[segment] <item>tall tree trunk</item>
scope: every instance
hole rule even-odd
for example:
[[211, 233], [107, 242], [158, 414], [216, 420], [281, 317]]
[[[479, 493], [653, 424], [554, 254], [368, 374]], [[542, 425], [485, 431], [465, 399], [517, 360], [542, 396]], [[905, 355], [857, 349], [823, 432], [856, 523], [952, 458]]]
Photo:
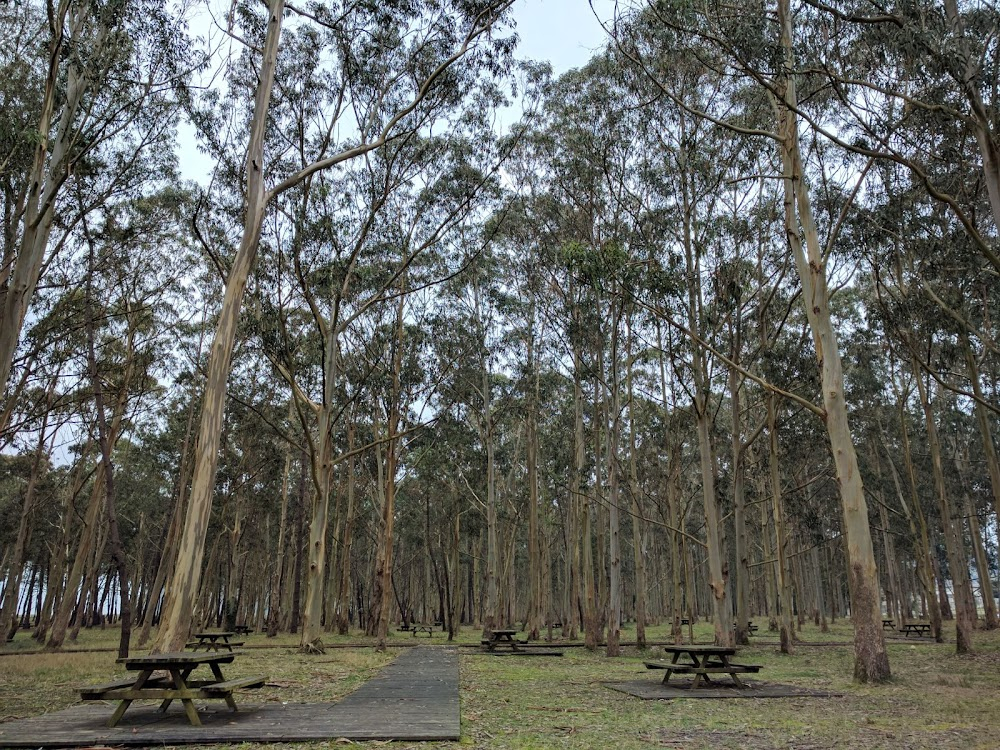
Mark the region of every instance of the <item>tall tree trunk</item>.
[[96, 272], [94, 246], [85, 220], [83, 224], [88, 242], [88, 274], [86, 288], [86, 303], [87, 353], [92, 389], [94, 394], [98, 432], [98, 443], [101, 453], [101, 463], [104, 475], [105, 507], [107, 518], [112, 560], [118, 575], [119, 593], [121, 604], [121, 622], [118, 658], [122, 659], [128, 657], [131, 631], [131, 604], [129, 596], [129, 581], [125, 551], [121, 540], [117, 515], [113, 465], [111, 456], [112, 438], [104, 403], [104, 390], [101, 377], [98, 371], [95, 347], [95, 337], [91, 281]]
[[214, 491], [228, 380], [241, 305], [250, 271], [254, 263], [266, 208], [264, 173], [264, 144], [268, 109], [274, 81], [277, 54], [284, 11], [284, 0], [269, 0], [267, 28], [258, 80], [246, 162], [247, 186], [243, 236], [227, 278], [225, 292], [217, 329], [210, 350], [190, 501], [171, 585], [168, 590], [160, 629], [152, 648], [153, 653], [181, 650], [190, 632], [193, 607], [199, 590], [205, 542]]
[[[968, 474], [969, 461], [968, 454], [968, 445], [963, 454], [956, 449], [954, 459], [957, 470], [963, 485], [963, 509], [965, 516], [969, 519], [970, 539], [972, 545], [983, 606], [984, 629], [993, 630], [998, 627], [998, 618], [991, 577], [990, 569], [981, 531], [977, 509], [971, 499], [968, 489], [970, 485]], [[973, 602], [973, 613], [976, 607]]]
[[931, 629], [937, 642], [943, 642], [942, 612], [936, 598], [934, 569], [928, 529], [917, 488], [917, 483], [910, 445], [906, 414], [905, 399], [899, 398], [899, 415], [904, 463], [906, 467], [910, 494], [910, 503], [907, 503], [885, 434], [880, 433], [899, 502], [907, 518], [916, 555], [918, 577], [927, 607]]
[[782, 76], [783, 100], [778, 117], [784, 181], [785, 229], [803, 288], [803, 301], [813, 336], [820, 367], [826, 426], [830, 441], [843, 506], [845, 545], [849, 575], [855, 651], [854, 678], [860, 682], [885, 682], [891, 675], [882, 626], [877, 573], [867, 511], [867, 505], [850, 428], [844, 392], [844, 379], [838, 339], [832, 320], [825, 268], [826, 262], [820, 243], [803, 174], [799, 144], [792, 26], [793, 20], [789, 0], [777, 0], [777, 15], [780, 28], [779, 43], [784, 55]]
[[400, 277], [395, 326], [396, 332], [392, 354], [391, 388], [387, 430], [385, 490], [385, 501], [383, 505], [382, 534], [383, 555], [381, 561], [381, 569], [376, 572], [381, 578], [381, 602], [376, 633], [376, 651], [385, 651], [387, 643], [392, 581], [396, 478], [398, 454], [398, 433], [401, 414], [401, 376], [404, 341], [404, 307], [407, 276], [405, 271]]
[[[730, 367], [728, 375], [728, 386], [732, 416], [732, 427], [731, 448], [732, 456], [733, 516], [735, 543], [735, 615], [734, 640], [736, 645], [747, 645], [749, 641], [750, 604], [749, 599], [750, 576], [748, 543], [747, 539], [745, 497], [745, 467], [744, 462], [745, 448], [742, 437], [741, 404], [741, 377], [735, 367]], [[740, 325], [738, 320], [734, 332], [733, 360], [738, 362], [740, 349]]]
[[541, 576], [539, 546], [539, 525], [538, 514], [539, 510], [538, 475], [537, 463], [538, 459], [537, 412], [538, 406], [538, 374], [534, 353], [535, 328], [534, 323], [534, 308], [531, 310], [531, 321], [527, 335], [527, 354], [528, 376], [531, 380], [525, 421], [526, 455], [529, 511], [528, 550], [529, 605], [526, 630], [528, 639], [535, 640], [539, 639], [542, 613]]
[[[292, 461], [292, 446], [289, 442], [285, 447], [285, 454], [282, 474], [281, 497], [276, 553], [274, 565], [274, 571], [269, 598], [269, 605], [266, 629], [268, 637], [276, 637], [282, 620], [282, 582], [286, 574], [286, 561], [288, 545], [286, 538], [290, 488], [290, 480]], [[290, 422], [294, 411], [294, 395], [289, 401], [289, 412], [288, 417]]]
[[610, 402], [611, 422], [603, 422], [608, 432], [606, 439], [606, 451], [609, 493], [608, 504], [609, 551], [608, 578], [609, 594], [607, 618], [608, 627], [606, 653], [610, 657], [619, 656], [621, 652], [620, 639], [621, 635], [622, 595], [620, 530], [620, 516], [619, 443], [621, 431], [620, 416], [622, 411], [620, 407], [619, 340], [621, 305], [617, 303], [612, 325], [610, 356], [611, 362], [610, 394], [605, 393], [605, 403]]
[[67, 566], [69, 550], [72, 538], [72, 523], [76, 515], [75, 501], [87, 478], [85, 470], [94, 446], [93, 440], [89, 438], [80, 452], [73, 471], [71, 484], [63, 491], [63, 513], [45, 594], [45, 601], [42, 607], [42, 615], [33, 635], [36, 641], [44, 643], [57, 611], [61, 597], [64, 595], [63, 582], [69, 573]]
[[776, 544], [776, 573], [778, 597], [777, 602], [781, 653], [792, 654], [792, 642], [795, 638], [792, 616], [792, 590], [787, 553], [788, 534], [786, 533], [780, 474], [775, 395], [769, 391], [766, 395], [767, 420], [769, 437], [769, 476], [771, 488], [772, 507]]
[[640, 521], [644, 516], [638, 473], [636, 430], [637, 415], [635, 409], [633, 382], [634, 362], [632, 356], [632, 335], [631, 322], [629, 318], [628, 341], [629, 345], [627, 355], [628, 360], [627, 379], [629, 431], [629, 475], [628, 484], [631, 503], [633, 555], [635, 567], [635, 591], [636, 647], [641, 650], [646, 649], [647, 591], [647, 583], [645, 531]]
[[964, 546], [960, 514], [954, 511], [944, 478], [941, 448], [933, 412], [918, 363], [913, 356], [911, 365], [925, 419], [932, 471], [953, 588], [955, 607], [956, 635], [956, 654], [969, 653], [973, 647], [973, 634], [975, 626], [975, 612], [970, 610], [969, 605], [972, 600], [967, 554]]
[[[715, 483], [716, 467], [711, 434], [712, 430], [711, 387], [705, 354], [699, 342], [692, 340], [692, 359], [691, 368], [694, 385], [693, 404], [698, 442], [706, 543], [708, 558], [708, 581], [711, 594], [716, 644], [725, 646], [733, 644], [732, 614], [727, 585], [728, 572], [727, 557], [723, 548], [722, 523]], [[687, 316], [689, 329], [700, 338], [702, 333], [702, 295], [700, 262], [694, 244], [696, 209], [690, 198], [691, 190], [686, 172], [682, 170], [681, 175], [683, 190], [683, 240], [688, 282]], [[682, 139], [685, 131], [683, 116], [681, 122]]]
[[50, 381], [47, 397], [47, 407], [43, 415], [35, 452], [22, 502], [22, 507], [13, 547], [4, 575], [5, 586], [0, 607], [0, 643], [12, 640], [18, 628], [17, 613], [23, 575], [27, 560], [28, 544], [31, 532], [30, 521], [35, 513], [36, 491], [43, 464], [43, 458], [47, 461], [46, 450], [48, 419], [58, 377], [52, 377]]
[[336, 611], [337, 631], [339, 635], [347, 635], [349, 630], [349, 621], [351, 572], [351, 561], [355, 507], [355, 459], [353, 455], [356, 428], [353, 417], [347, 424], [347, 448], [349, 456], [347, 460], [347, 472], [346, 493], [347, 503], [343, 543], [341, 547], [341, 555], [338, 568], [339, 574], [339, 581]]
[[967, 369], [967, 375], [970, 381], [975, 398], [973, 404], [987, 467], [990, 479], [994, 512], [1000, 523], [1000, 462], [998, 458], [988, 414], [986, 408], [982, 405], [984, 401], [977, 362], [967, 336], [963, 334], [961, 338]]

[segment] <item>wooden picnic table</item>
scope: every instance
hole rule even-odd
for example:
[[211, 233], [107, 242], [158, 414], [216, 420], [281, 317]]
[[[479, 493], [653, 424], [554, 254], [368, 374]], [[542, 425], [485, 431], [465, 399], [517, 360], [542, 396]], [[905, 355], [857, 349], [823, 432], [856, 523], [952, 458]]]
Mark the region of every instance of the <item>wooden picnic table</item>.
[[890, 618], [882, 618], [882, 625], [884, 630], [887, 629], [895, 630], [894, 620]]
[[189, 641], [186, 645], [193, 650], [197, 651], [203, 648], [207, 651], [224, 651], [233, 652], [235, 648], [242, 646], [243, 642], [230, 640], [236, 633], [231, 631], [208, 631], [204, 632], [193, 633], [192, 637], [198, 640]]
[[664, 652], [672, 655], [671, 662], [645, 662], [646, 669], [662, 669], [667, 670], [662, 683], [667, 684], [673, 674], [695, 674], [693, 688], [714, 686], [709, 674], [728, 674], [738, 688], [746, 687], [737, 675], [745, 673], [757, 673], [761, 666], [737, 664], [731, 662], [729, 658], [736, 653], [736, 648], [713, 645], [689, 645], [663, 645]]
[[[232, 711], [238, 710], [232, 694], [235, 689], [261, 687], [267, 678], [260, 676], [226, 680], [219, 665], [234, 661], [235, 653], [217, 652], [179, 652], [127, 657], [119, 660], [127, 670], [137, 672], [137, 676], [106, 684], [80, 688], [81, 700], [121, 700], [107, 724], [108, 728], [116, 726], [133, 700], [153, 699], [161, 701], [159, 712], [165, 712], [173, 700], [180, 700], [191, 725], [201, 726], [201, 721], [194, 704], [194, 699], [223, 699]], [[200, 665], [209, 665], [213, 678], [190, 680], [189, 675]], [[152, 677], [155, 671], [166, 671], [166, 676]]]
[[518, 643], [514, 640], [514, 636], [517, 631], [514, 629], [496, 629], [489, 631], [489, 636], [480, 642], [490, 652], [495, 651], [498, 646], [509, 647], [513, 651], [519, 651]]
[[234, 630], [235, 634], [243, 636], [247, 636], [255, 631], [247, 625], [243, 624], [244, 625], [235, 625]]
[[902, 627], [900, 632], [905, 636], [914, 635], [918, 637], [922, 637], [925, 635], [930, 638], [931, 634], [931, 626], [927, 623], [905, 623]]
[[433, 636], [433, 627], [429, 625], [415, 625], [412, 629], [411, 635], [415, 637], [419, 632], [426, 632], [429, 638]]

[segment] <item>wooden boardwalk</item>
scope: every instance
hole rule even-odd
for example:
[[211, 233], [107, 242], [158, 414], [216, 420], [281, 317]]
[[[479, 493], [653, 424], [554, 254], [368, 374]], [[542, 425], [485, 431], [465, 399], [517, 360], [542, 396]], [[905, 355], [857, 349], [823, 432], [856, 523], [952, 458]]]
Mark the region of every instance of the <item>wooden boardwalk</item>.
[[139, 746], [346, 739], [355, 740], [421, 740], [454, 741], [460, 738], [458, 655], [453, 649], [415, 647], [404, 652], [380, 674], [337, 703], [241, 705], [236, 714], [217, 704], [198, 704], [204, 726], [192, 727], [179, 707], [160, 715], [154, 705], [133, 705], [117, 728], [103, 726], [114, 709], [109, 705], [81, 705], [42, 716], [0, 724], [0, 747], [75, 747], [88, 745]]

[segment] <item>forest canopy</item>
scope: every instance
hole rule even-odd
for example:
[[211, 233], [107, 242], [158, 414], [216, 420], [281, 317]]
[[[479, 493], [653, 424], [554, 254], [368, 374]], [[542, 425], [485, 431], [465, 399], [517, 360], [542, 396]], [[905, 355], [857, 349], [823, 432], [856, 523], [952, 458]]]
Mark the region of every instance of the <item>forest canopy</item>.
[[[184, 4], [155, 0], [28, 0], [0, 5], [0, 243], [0, 631], [59, 648], [82, 627], [120, 621], [121, 648], [179, 649], [195, 625], [252, 623], [269, 633], [299, 632], [304, 651], [322, 651], [324, 632], [363, 630], [383, 648], [390, 622], [442, 622], [449, 632], [521, 623], [533, 640], [552, 627], [618, 654], [623, 619], [634, 620], [640, 647], [646, 624], [711, 617], [719, 644], [745, 644], [751, 616], [767, 616], [789, 652], [804, 619], [852, 618], [856, 680], [882, 682], [891, 675], [880, 620], [927, 618], [938, 641], [953, 618], [958, 653], [973, 649], [975, 627], [996, 628], [997, 516], [1000, 506], [998, 334], [992, 311], [1000, 268], [1000, 159], [997, 44], [1000, 10], [995, 2], [792, 0], [728, 6], [694, 0], [621, 3], [606, 25], [607, 43], [583, 66], [555, 76], [548, 64], [521, 58], [512, 0]], [[511, 127], [496, 126], [511, 107], [522, 114]], [[208, 163], [203, 183], [183, 178]]]

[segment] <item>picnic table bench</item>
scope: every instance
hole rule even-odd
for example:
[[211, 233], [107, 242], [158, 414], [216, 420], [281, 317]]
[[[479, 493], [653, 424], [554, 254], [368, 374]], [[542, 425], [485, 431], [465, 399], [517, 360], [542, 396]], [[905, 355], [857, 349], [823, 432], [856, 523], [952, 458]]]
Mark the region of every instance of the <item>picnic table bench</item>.
[[433, 636], [433, 627], [429, 625], [415, 625], [412, 629], [412, 636], [416, 637], [419, 632], [426, 632], [429, 638]]
[[210, 632], [206, 631], [191, 634], [196, 640], [188, 641], [186, 646], [192, 650], [197, 651], [203, 648], [207, 651], [224, 651], [233, 652], [235, 648], [245, 645], [243, 641], [231, 641], [230, 638], [235, 635], [235, 632], [229, 631], [218, 631]]
[[882, 618], [882, 626], [884, 630], [888, 629], [895, 630], [894, 620], [890, 618]]
[[408, 632], [411, 630], [411, 626], [408, 624], [404, 623], [403, 622], [398, 629], [399, 632]]
[[[215, 651], [198, 653], [180, 652], [127, 657], [116, 661], [124, 664], [127, 670], [137, 672], [136, 676], [98, 685], [78, 688], [83, 701], [102, 700], [120, 700], [119, 705], [106, 724], [109, 728], [116, 726], [133, 700], [153, 699], [162, 701], [158, 711], [165, 712], [173, 700], [181, 700], [190, 724], [201, 727], [201, 721], [194, 704], [194, 699], [223, 699], [232, 711], [238, 710], [232, 695], [234, 690], [242, 688], [258, 688], [264, 685], [266, 678], [262, 676], [246, 677], [228, 680], [223, 676], [220, 665], [233, 662], [235, 653]], [[212, 679], [189, 679], [190, 674], [201, 665], [208, 665], [212, 673]], [[153, 676], [156, 671], [164, 671], [167, 675]]]
[[243, 636], [247, 636], [255, 631], [246, 624], [242, 625], [234, 625], [234, 633]]
[[927, 623], [905, 623], [902, 627], [900, 632], [905, 636], [914, 635], [918, 637], [931, 636], [931, 626]]
[[[732, 663], [729, 658], [736, 653], [736, 648], [711, 645], [694, 645], [662, 646], [665, 652], [672, 655], [671, 661], [644, 662], [647, 669], [662, 669], [666, 671], [662, 684], [667, 684], [673, 674], [694, 674], [693, 688], [714, 686], [709, 675], [728, 674], [737, 687], [742, 688], [746, 686], [737, 675], [747, 673], [756, 673], [762, 668], [757, 665], [749, 665]], [[683, 656], [686, 661], [680, 661]]]

